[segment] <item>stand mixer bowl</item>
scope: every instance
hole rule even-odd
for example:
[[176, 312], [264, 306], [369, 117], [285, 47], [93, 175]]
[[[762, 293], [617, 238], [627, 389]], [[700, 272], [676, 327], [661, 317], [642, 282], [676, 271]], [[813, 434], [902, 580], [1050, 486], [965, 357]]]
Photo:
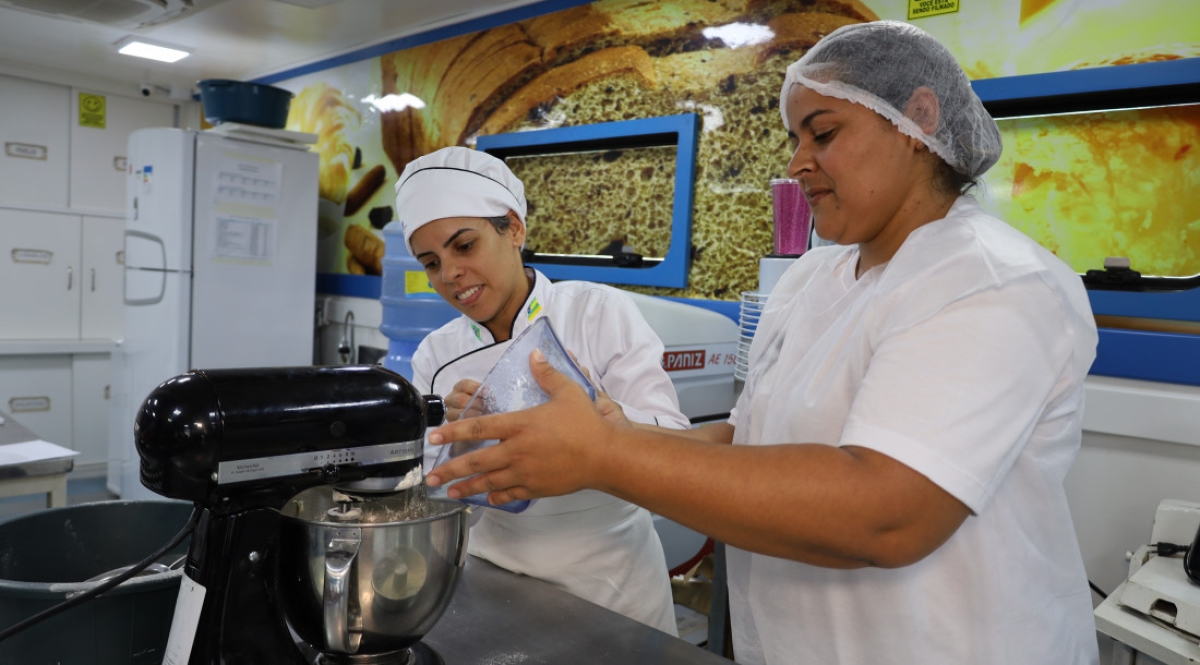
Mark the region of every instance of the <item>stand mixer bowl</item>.
[[336, 500], [333, 488], [327, 486], [311, 488], [293, 497], [282, 509], [276, 583], [286, 618], [298, 636], [322, 654], [364, 656], [401, 652], [415, 644], [434, 626], [448, 606], [465, 563], [468, 528], [468, 508], [456, 502], [431, 499], [416, 519], [406, 519], [408, 493], [353, 502], [350, 512]]

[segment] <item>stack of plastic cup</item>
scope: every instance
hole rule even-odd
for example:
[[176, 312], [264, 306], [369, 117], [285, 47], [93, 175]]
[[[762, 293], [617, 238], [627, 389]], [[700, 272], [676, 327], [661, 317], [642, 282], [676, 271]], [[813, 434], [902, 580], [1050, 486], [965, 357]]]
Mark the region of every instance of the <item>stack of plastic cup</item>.
[[811, 212], [797, 180], [788, 178], [771, 179], [774, 220], [774, 254], [782, 256], [800, 256], [807, 250], [811, 226]]

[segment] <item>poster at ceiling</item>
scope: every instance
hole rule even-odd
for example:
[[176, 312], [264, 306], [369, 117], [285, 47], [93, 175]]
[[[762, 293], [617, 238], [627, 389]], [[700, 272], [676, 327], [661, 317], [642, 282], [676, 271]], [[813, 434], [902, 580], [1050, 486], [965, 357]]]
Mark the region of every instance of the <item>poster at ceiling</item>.
[[[278, 82], [296, 94], [287, 128], [317, 133], [321, 162], [319, 272], [378, 276], [384, 249], [381, 228], [395, 217], [393, 186], [407, 161], [447, 145], [472, 145], [482, 135], [687, 113], [701, 116], [695, 179], [689, 283], [685, 289], [638, 288], [645, 292], [729, 301], [756, 287], [758, 259], [772, 250], [770, 178], [783, 177], [790, 151], [777, 106], [784, 69], [824, 35], [843, 25], [880, 18], [906, 20], [930, 32], [950, 48], [973, 80], [1178, 59], [1200, 56], [1200, 27], [1189, 10], [1192, 0], [785, 0], [602, 0], [591, 3], [548, 2], [544, 14], [434, 41], [406, 40], [411, 46]], [[1200, 126], [1195, 106], [1001, 122], [1006, 155], [988, 174], [980, 195], [988, 206], [1084, 271], [1108, 255], [1126, 255], [1151, 274], [1200, 274], [1200, 197], [1147, 195], [1167, 183], [1183, 192], [1194, 191], [1200, 163], [1194, 146]], [[585, 153], [558, 160], [527, 159], [512, 163], [530, 198], [528, 247], [542, 253], [596, 254], [616, 245], [649, 257], [663, 256], [669, 243], [673, 152], [665, 150]]]

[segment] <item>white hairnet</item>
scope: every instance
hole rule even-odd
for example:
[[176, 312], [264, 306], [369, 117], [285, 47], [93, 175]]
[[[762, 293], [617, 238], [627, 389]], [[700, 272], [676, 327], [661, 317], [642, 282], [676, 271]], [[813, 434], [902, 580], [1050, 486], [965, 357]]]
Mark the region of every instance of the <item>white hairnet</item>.
[[512, 210], [525, 222], [527, 207], [523, 184], [502, 160], [484, 152], [452, 145], [411, 161], [406, 165], [395, 186], [397, 215], [402, 226], [406, 245], [412, 254], [411, 236], [419, 228], [432, 221], [450, 217], [500, 217]]
[[[895, 21], [879, 21], [842, 26], [822, 39], [800, 59], [789, 66], [781, 94], [780, 108], [785, 126], [791, 131], [786, 112], [787, 96], [793, 84], [802, 85], [822, 95], [850, 101], [867, 107], [893, 122], [901, 132], [921, 141], [957, 171], [975, 178], [987, 171], [999, 158], [1002, 148], [998, 127], [973, 90], [966, 75], [950, 52], [929, 34], [909, 24]], [[936, 98], [936, 104], [913, 93], [927, 87]]]

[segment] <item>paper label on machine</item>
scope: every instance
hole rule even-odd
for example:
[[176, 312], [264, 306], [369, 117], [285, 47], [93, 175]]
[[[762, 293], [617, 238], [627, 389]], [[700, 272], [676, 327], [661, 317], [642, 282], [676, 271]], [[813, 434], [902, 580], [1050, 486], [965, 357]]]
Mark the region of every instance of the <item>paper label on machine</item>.
[[181, 577], [181, 586], [178, 597], [162, 665], [187, 665], [195, 638], [206, 592], [206, 588], [192, 580], [186, 574]]

